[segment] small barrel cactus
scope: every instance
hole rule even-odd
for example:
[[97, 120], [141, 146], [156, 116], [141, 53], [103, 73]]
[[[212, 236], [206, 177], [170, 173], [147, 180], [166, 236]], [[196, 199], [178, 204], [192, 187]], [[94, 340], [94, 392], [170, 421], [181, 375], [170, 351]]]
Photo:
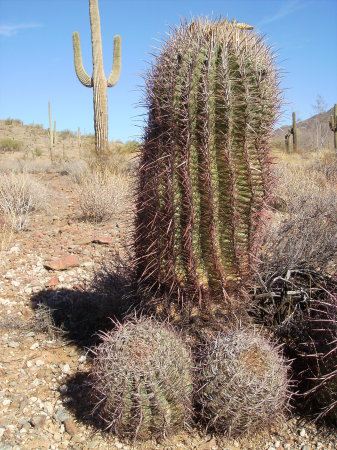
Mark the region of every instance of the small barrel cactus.
[[251, 31], [251, 27], [225, 20], [201, 20], [185, 23], [175, 29], [163, 47], [147, 77], [146, 100], [148, 120], [141, 152], [137, 206], [135, 249], [138, 277], [141, 286], [154, 292], [169, 292], [171, 300], [178, 299], [178, 303], [198, 308], [214, 303], [225, 304], [231, 295], [249, 284], [254, 263], [254, 255], [261, 229], [261, 216], [270, 185], [269, 138], [278, 113], [280, 100], [277, 71], [274, 67], [274, 57], [260, 36]]
[[227, 333], [219, 333], [214, 340], [208, 341], [201, 350], [199, 373], [199, 387], [197, 396], [200, 409], [200, 415], [201, 421], [206, 428], [221, 433], [235, 436], [245, 432], [251, 432], [269, 425], [282, 416], [289, 399], [287, 370], [287, 365], [275, 346], [271, 344], [255, 331], [241, 329], [232, 330]]
[[180, 338], [170, 329], [156, 322], [152, 319], [141, 319], [118, 326], [117, 330], [102, 335], [102, 342], [95, 351], [95, 357], [92, 370], [92, 374], [95, 397], [98, 401], [95, 409], [107, 425], [117, 436], [135, 439], [144, 440], [152, 437], [163, 438], [184, 427], [191, 422], [192, 396], [192, 363], [190, 353]]

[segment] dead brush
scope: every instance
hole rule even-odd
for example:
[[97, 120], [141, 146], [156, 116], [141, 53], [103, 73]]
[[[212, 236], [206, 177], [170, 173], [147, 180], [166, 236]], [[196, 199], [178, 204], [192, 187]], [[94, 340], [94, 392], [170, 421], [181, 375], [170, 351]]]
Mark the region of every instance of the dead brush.
[[324, 271], [332, 264], [337, 252], [337, 198], [335, 189], [329, 183], [321, 184], [315, 172], [305, 168], [295, 168], [281, 165], [278, 169], [279, 187], [278, 195], [280, 199], [281, 211], [276, 211], [269, 227], [264, 237], [264, 243], [260, 257], [262, 264], [259, 270], [263, 279], [268, 283], [268, 279], [287, 272], [298, 267], [314, 267]]
[[284, 343], [287, 356], [293, 360], [292, 366], [297, 383], [298, 395], [294, 396], [297, 406], [318, 418], [325, 416], [337, 424], [337, 373], [336, 356], [337, 328], [336, 299], [337, 291], [335, 274], [336, 270], [337, 240], [337, 199], [334, 179], [330, 177], [330, 168], [324, 155], [312, 160], [304, 161], [298, 166], [279, 165], [278, 169], [281, 174], [278, 193], [281, 200], [279, 210], [275, 212], [271, 226], [265, 235], [263, 249], [260, 256], [261, 262], [257, 276], [257, 287], [253, 300], [252, 312], [256, 320], [267, 327], [272, 333]]
[[255, 297], [255, 319], [264, 325], [278, 338], [284, 343], [287, 356], [292, 360], [292, 366], [297, 385], [297, 395], [293, 397], [302, 411], [309, 413], [317, 419], [324, 417], [337, 425], [337, 291], [336, 280], [331, 276], [305, 267], [295, 269], [271, 279], [265, 287], [265, 291], [258, 293]]
[[46, 190], [43, 185], [37, 181], [31, 176], [25, 173], [0, 173], [0, 211], [7, 217], [11, 227], [16, 231], [20, 231], [27, 228], [31, 215], [35, 211], [43, 209], [45, 207], [48, 195]]
[[96, 223], [103, 222], [110, 219], [120, 211], [127, 196], [128, 184], [125, 174], [111, 172], [108, 168], [98, 167], [83, 172], [79, 179], [79, 204], [84, 219]]

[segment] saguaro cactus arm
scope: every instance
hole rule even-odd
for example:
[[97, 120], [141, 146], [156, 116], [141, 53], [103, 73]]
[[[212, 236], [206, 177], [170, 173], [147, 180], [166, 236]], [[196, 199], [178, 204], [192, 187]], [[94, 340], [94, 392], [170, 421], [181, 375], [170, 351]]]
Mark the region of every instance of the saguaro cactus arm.
[[117, 82], [119, 78], [121, 70], [121, 38], [118, 34], [114, 38], [114, 47], [113, 60], [113, 64], [111, 72], [107, 80], [107, 86], [109, 87], [113, 87]]
[[73, 35], [74, 60], [74, 62], [76, 74], [79, 80], [84, 86], [88, 87], [92, 87], [93, 84], [92, 79], [86, 72], [83, 66], [82, 59], [81, 49], [80, 44], [80, 37], [78, 32], [74, 32]]

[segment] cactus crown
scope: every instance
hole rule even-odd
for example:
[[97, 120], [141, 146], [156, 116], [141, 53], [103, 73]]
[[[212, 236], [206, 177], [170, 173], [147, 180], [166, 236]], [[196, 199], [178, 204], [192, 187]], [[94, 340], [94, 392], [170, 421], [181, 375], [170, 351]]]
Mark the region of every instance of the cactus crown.
[[143, 286], [150, 286], [176, 293], [181, 301], [192, 299], [192, 304], [205, 305], [210, 297], [214, 300], [222, 300], [247, 282], [251, 274], [261, 223], [260, 218], [269, 189], [270, 179], [268, 152], [270, 134], [277, 115], [280, 99], [273, 55], [260, 36], [227, 20], [205, 20], [197, 19], [190, 24], [186, 22], [172, 32], [147, 77], [146, 104], [149, 111], [140, 167], [137, 206], [136, 251], [139, 280]]

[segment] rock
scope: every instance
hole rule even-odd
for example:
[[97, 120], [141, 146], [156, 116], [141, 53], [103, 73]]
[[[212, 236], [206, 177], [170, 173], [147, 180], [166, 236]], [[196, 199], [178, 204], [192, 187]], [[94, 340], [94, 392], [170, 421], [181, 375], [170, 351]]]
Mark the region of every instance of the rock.
[[68, 255], [68, 256], [61, 258], [52, 260], [44, 264], [44, 267], [48, 270], [55, 270], [59, 271], [66, 270], [69, 268], [73, 267], [77, 267], [80, 265], [78, 257], [75, 255]]
[[41, 428], [45, 425], [46, 419], [46, 415], [41, 415], [43, 414], [35, 416], [30, 419], [30, 424], [35, 428]]
[[38, 348], [39, 346], [39, 342], [35, 342], [30, 348], [30, 350], [34, 350]]
[[55, 412], [54, 417], [57, 421], [62, 423], [67, 419], [71, 419], [71, 416], [64, 408], [60, 408]]
[[55, 276], [51, 278], [45, 282], [45, 286], [48, 287], [52, 287], [57, 286], [59, 282], [59, 278], [56, 276]]
[[303, 428], [301, 429], [299, 435], [300, 433], [300, 436], [305, 438], [308, 437], [305, 429]]
[[4, 407], [5, 406], [9, 406], [12, 402], [10, 399], [6, 398], [5, 398], [2, 403]]
[[67, 374], [67, 375], [71, 373], [71, 371], [70, 367], [68, 363], [67, 363], [63, 365], [61, 365], [61, 369], [62, 373]]
[[77, 432], [77, 427], [73, 419], [69, 418], [70, 419], [65, 419], [63, 423], [64, 423], [65, 429], [68, 434], [72, 436], [74, 436]]
[[110, 238], [102, 236], [100, 236], [93, 239], [92, 242], [93, 243], [104, 245], [110, 245], [112, 242]]
[[64, 384], [60, 386], [59, 391], [62, 395], [66, 394], [68, 390], [68, 389], [67, 385]]
[[11, 341], [7, 343], [7, 346], [11, 348], [18, 348], [20, 344], [18, 344], [20, 343], [15, 341]]
[[54, 407], [53, 406], [51, 402], [47, 401], [48, 402], [44, 402], [44, 404], [42, 406], [43, 411], [44, 411], [50, 416], [54, 415], [53, 414]]
[[80, 357], [79, 355], [78, 361], [79, 363], [83, 363], [86, 362], [86, 355], [81, 355]]

